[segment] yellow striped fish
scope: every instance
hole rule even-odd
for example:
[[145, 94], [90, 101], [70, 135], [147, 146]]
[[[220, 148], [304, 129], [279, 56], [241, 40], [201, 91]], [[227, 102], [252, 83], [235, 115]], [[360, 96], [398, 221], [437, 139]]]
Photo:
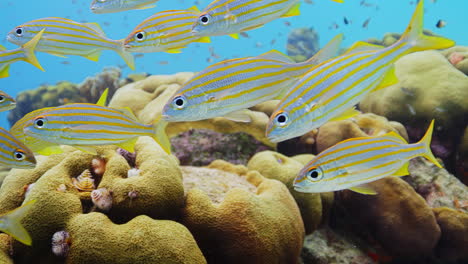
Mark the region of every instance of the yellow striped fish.
[[378, 137], [366, 137], [354, 138], [343, 141], [325, 150], [319, 154], [302, 169], [293, 184], [295, 191], [311, 193], [336, 191], [345, 189], [349, 189], [364, 194], [377, 194], [373, 189], [365, 184], [389, 176], [402, 176], [409, 175], [408, 168], [410, 159], [420, 156], [424, 157], [439, 167], [441, 166], [431, 152], [430, 145], [434, 122], [432, 121], [425, 135], [419, 142], [412, 144], [408, 144], [401, 136], [394, 132], [389, 133]]
[[0, 112], [5, 111], [7, 111], [15, 108], [16, 106], [16, 101], [10, 96], [4, 92], [2, 91], [0, 91]]
[[37, 200], [31, 200], [23, 205], [0, 216], [0, 230], [8, 234], [20, 242], [26, 245], [32, 245], [32, 240], [29, 234], [25, 228], [20, 224], [21, 220], [28, 212]]
[[33, 152], [27, 147], [19, 140], [12, 135], [7, 131], [0, 127], [0, 165], [11, 168], [31, 169], [35, 167], [36, 161]]
[[155, 7], [157, 5], [151, 5], [159, 0], [93, 0], [92, 5], [91, 3], [90, 9], [93, 13], [97, 14], [112, 13], [119, 12], [136, 9], [147, 9]]
[[307, 61], [300, 63], [295, 63], [287, 56], [277, 51], [271, 51], [256, 57], [251, 57], [228, 60], [217, 63], [196, 74], [181, 87], [163, 108], [163, 118], [167, 121], [173, 122], [180, 121], [194, 121], [223, 116], [231, 120], [247, 122], [251, 119], [244, 113], [245, 109], [266, 101], [274, 99], [280, 99], [294, 83], [300, 79], [311, 67], [336, 55], [339, 49], [343, 36], [338, 35], [313, 57]]
[[409, 53], [423, 50], [448, 48], [454, 45], [453, 41], [439, 37], [422, 35], [423, 25], [423, 1], [421, 0], [406, 31], [397, 43], [385, 48], [381, 48], [359, 41], [348, 53], [325, 62], [312, 69], [300, 79], [282, 100], [271, 117], [266, 133], [271, 142], [277, 142], [302, 135], [309, 131], [319, 127], [330, 120], [336, 120], [345, 119], [353, 116], [358, 113], [353, 108], [358, 103], [368, 94], [372, 91], [386, 87], [397, 82], [393, 67], [394, 62], [403, 56]]
[[209, 43], [210, 41], [209, 37], [197, 37], [192, 35], [191, 30], [191, 25], [196, 19], [200, 12], [195, 6], [188, 10], [170, 10], [157, 13], [146, 19], [135, 28], [125, 40], [124, 43], [125, 49], [130, 52], [139, 52], [144, 53], [157, 52], [178, 53], [190, 43], [195, 42]]
[[[264, 0], [260, 1], [256, 0], [215, 0], [203, 10], [192, 27], [192, 33], [197, 36], [206, 36], [229, 35], [237, 40], [238, 33], [261, 27], [265, 24], [281, 17], [285, 17], [298, 16], [300, 13], [299, 8], [300, 0]], [[337, 2], [342, 2], [342, 0], [331, 0]]]
[[[48, 155], [59, 154], [63, 152], [59, 144], [42, 140], [38, 138], [29, 136], [24, 133], [24, 128], [27, 123], [33, 118], [37, 116], [46, 111], [53, 109], [53, 107], [49, 107], [36, 110], [29, 113], [24, 116], [13, 125], [10, 130], [11, 134], [29, 147], [29, 149], [35, 153], [42, 155]], [[102, 94], [96, 104], [104, 107], [107, 101], [108, 93], [108, 88]]]
[[94, 104], [80, 103], [74, 103], [48, 109], [29, 119], [24, 125], [24, 133], [29, 137], [36, 138], [40, 140], [57, 144], [70, 145], [87, 152], [92, 153], [96, 153], [94, 146], [101, 145], [115, 145], [134, 153], [134, 146], [139, 136], [151, 136], [162, 146], [165, 151], [170, 152], [168, 139], [165, 133], [165, 122], [157, 122], [156, 124], [145, 125], [138, 122], [133, 114], [127, 109], [123, 109], [119, 110]]
[[6, 50], [6, 48], [0, 45], [0, 78], [4, 78], [9, 76], [9, 68], [11, 64], [17, 61], [25, 61], [33, 65], [43, 71], [44, 70], [38, 61], [34, 53], [37, 45], [43, 34], [44, 30], [41, 30], [26, 43], [19, 48], [12, 50]]
[[65, 55], [75, 55], [82, 56], [93, 61], [98, 61], [103, 50], [112, 50], [118, 53], [132, 70], [135, 68], [133, 55], [123, 49], [123, 40], [113, 40], [106, 37], [100, 26], [96, 23], [81, 23], [73, 21], [69, 19], [57, 17], [48, 17], [30, 21], [16, 27], [8, 33], [7, 40], [20, 46], [29, 40], [40, 31], [45, 28], [45, 31], [42, 38], [39, 42], [36, 49], [38, 51], [44, 52], [61, 57]]

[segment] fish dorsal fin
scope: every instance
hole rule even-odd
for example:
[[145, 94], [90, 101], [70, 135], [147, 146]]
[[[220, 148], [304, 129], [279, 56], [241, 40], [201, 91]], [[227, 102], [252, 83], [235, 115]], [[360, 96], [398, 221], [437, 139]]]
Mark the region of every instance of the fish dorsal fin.
[[197, 13], [201, 13], [201, 12], [198, 8], [197, 6], [193, 6], [189, 8], [188, 7], [187, 11], [196, 12]]
[[365, 184], [361, 184], [363, 185], [360, 185], [349, 188], [351, 190], [358, 193], [368, 195], [374, 195], [379, 194], [370, 186]]
[[101, 54], [101, 51], [100, 50], [96, 50], [86, 55], [84, 55], [82, 56], [92, 61], [98, 62], [96, 61], [98, 61]]
[[403, 166], [396, 171], [393, 175], [398, 177], [405, 176], [409, 175], [410, 174], [408, 170], [409, 164], [409, 162], [405, 162]]
[[330, 121], [334, 121], [345, 120], [355, 116], [361, 113], [353, 107], [352, 107], [339, 115], [330, 119]]
[[246, 113], [249, 112], [245, 109], [241, 110], [238, 110], [227, 114], [223, 116], [231, 121], [240, 122], [245, 122], [243, 123], [251, 122], [251, 117]]
[[331, 40], [320, 50], [311, 58], [306, 61], [305, 63], [310, 64], [317, 65], [334, 57], [338, 54], [344, 35], [342, 34], [338, 34]]
[[59, 53], [51, 52], [45, 52], [51, 55], [63, 58], [68, 58], [64, 55]]
[[407, 144], [407, 142], [402, 136], [397, 133], [393, 131], [390, 132], [384, 135], [384, 137], [387, 137], [391, 139], [396, 140], [401, 143]]
[[299, 16], [300, 14], [300, 3], [297, 3], [284, 14], [280, 17], [286, 17]]
[[87, 22], [89, 23], [85, 23], [83, 24], [97, 32], [99, 35], [104, 36], [105, 36], [105, 34], [101, 27], [98, 23], [92, 22]]
[[138, 137], [136, 137], [127, 141], [117, 144], [116, 145], [123, 149], [133, 153], [134, 151], [135, 153], [134, 147], [137, 141]]
[[364, 51], [373, 51], [378, 50], [384, 48], [383, 46], [372, 44], [366, 42], [360, 41], [356, 42], [344, 53], [347, 54], [351, 54]]
[[258, 56], [258, 58], [268, 59], [271, 60], [275, 60], [288, 63], [294, 63], [294, 62], [291, 58], [279, 51], [275, 50], [271, 50]]
[[99, 99], [96, 103], [96, 105], [102, 106], [106, 106], [107, 99], [108, 95], [108, 90], [109, 90], [107, 87], [101, 95]]
[[384, 77], [377, 87], [373, 90], [376, 91], [382, 89], [395, 84], [398, 83], [398, 79], [396, 76], [395, 71], [395, 67], [393, 64], [387, 72], [386, 72]]
[[2, 45], [0, 45], [0, 51], [4, 51], [7, 49]]
[[117, 110], [121, 112], [121, 113], [134, 120], [138, 120], [134, 113], [133, 112], [129, 107], [125, 107], [116, 109]]

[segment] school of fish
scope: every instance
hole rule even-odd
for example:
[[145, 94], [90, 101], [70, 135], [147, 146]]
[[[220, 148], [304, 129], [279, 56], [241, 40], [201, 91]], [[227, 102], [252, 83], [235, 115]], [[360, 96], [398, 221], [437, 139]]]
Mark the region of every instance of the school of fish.
[[[128, 108], [116, 109], [106, 106], [107, 89], [97, 103], [77, 103], [38, 109], [27, 114], [13, 125], [10, 131], [0, 128], [0, 165], [14, 168], [29, 169], [36, 167], [35, 155], [51, 155], [63, 152], [59, 145], [70, 145], [85, 152], [96, 153], [95, 146], [116, 145], [133, 153], [138, 136], [152, 136], [166, 152], [170, 154], [170, 143], [165, 130], [168, 122], [195, 121], [222, 116], [238, 122], [251, 122], [245, 109], [269, 100], [278, 100], [277, 109], [272, 113], [265, 132], [270, 141], [277, 142], [300, 136], [330, 121], [351, 118], [359, 112], [353, 108], [368, 94], [396, 83], [394, 64], [402, 56], [417, 51], [449, 48], [456, 43], [443, 37], [423, 35], [424, 0], [420, 0], [405, 32], [397, 42], [385, 48], [358, 41], [345, 52], [338, 56], [343, 35], [337, 35], [314, 56], [305, 62], [296, 63], [279, 51], [273, 50], [256, 56], [227, 60], [216, 63], [197, 73], [180, 88], [163, 107], [162, 115], [150, 124], [141, 124]], [[299, 0], [215, 0], [201, 11], [194, 7], [184, 10], [165, 10], [145, 19], [122, 40], [109, 39], [98, 24], [77, 22], [67, 18], [49, 17], [32, 20], [15, 27], [7, 35], [7, 40], [21, 47], [10, 51], [0, 45], [0, 78], [8, 77], [10, 64], [22, 60], [44, 70], [35, 55], [36, 51], [62, 57], [74, 54], [97, 62], [103, 50], [111, 50], [121, 56], [131, 70], [135, 69], [133, 52], [146, 53], [158, 52], [179, 53], [193, 42], [210, 43], [210, 37], [228, 35], [236, 39], [247, 31], [257, 29], [276, 19], [300, 15]], [[369, 195], [377, 194], [367, 183], [386, 177], [408, 175], [408, 160], [421, 155], [440, 168], [438, 161], [431, 152], [430, 145], [434, 123], [434, 119], [420, 142], [409, 144], [397, 134], [392, 132], [382, 136], [355, 138], [342, 141], [320, 153], [304, 167], [294, 181], [294, 190], [307, 193], [336, 191], [346, 189]], [[18, 208], [0, 216], [0, 229], [26, 245], [32, 245], [31, 237], [19, 222], [36, 202], [31, 201]], [[155, 7], [156, 0], [93, 0], [90, 7], [92, 13], [103, 14]], [[0, 90], [0, 111], [12, 110], [16, 104], [12, 97]], [[345, 24], [351, 23], [345, 18]]]

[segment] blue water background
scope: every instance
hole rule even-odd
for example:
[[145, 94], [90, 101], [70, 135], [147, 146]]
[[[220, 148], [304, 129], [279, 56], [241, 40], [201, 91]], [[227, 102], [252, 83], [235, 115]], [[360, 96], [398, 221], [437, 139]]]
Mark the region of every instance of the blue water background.
[[[313, 0], [314, 4], [302, 3], [300, 16], [276, 20], [258, 29], [248, 32], [249, 38], [241, 37], [238, 41], [226, 36], [212, 37], [212, 43], [193, 43], [180, 54], [150, 53], [136, 59], [136, 72], [147, 72], [151, 74], [169, 74], [185, 71], [199, 71], [213, 63], [224, 59], [236, 57], [254, 56], [272, 49], [276, 49], [285, 52], [287, 36], [291, 29], [299, 27], [312, 27], [320, 34], [320, 44], [323, 45], [338, 33], [345, 33], [344, 45], [348, 46], [357, 41], [375, 37], [380, 39], [386, 32], [403, 32], [411, 17], [416, 1], [402, 0], [364, 0], [373, 7], [360, 6], [361, 0], [346, 0], [342, 5], [328, 0]], [[145, 10], [138, 10], [112, 14], [94, 14], [89, 11], [89, 6], [92, 0], [26, 0], [20, 1], [0, 0], [0, 36], [6, 36], [7, 32], [19, 25], [30, 20], [51, 16], [63, 17], [82, 22], [98, 22], [109, 37], [115, 39], [125, 38], [141, 21], [157, 12], [172, 9], [186, 9], [195, 5], [194, 1], [172, 0], [159, 0], [156, 8]], [[10, 77], [0, 79], [0, 89], [14, 96], [19, 92], [35, 88], [42, 84], [52, 84], [64, 80], [79, 83], [89, 76], [93, 76], [107, 66], [125, 65], [124, 61], [114, 51], [104, 51], [98, 63], [76, 56], [70, 56], [65, 59], [42, 53], [37, 53], [38, 59], [47, 72], [42, 72], [33, 66], [24, 62], [14, 63], [10, 69]], [[458, 45], [468, 45], [466, 9], [468, 11], [468, 0], [425, 0], [425, 28], [455, 40]], [[0, 126], [7, 128], [6, 113], [0, 113]], [[8, 49], [15, 49], [15, 45], [8, 42], [2, 37], [0, 43]], [[209, 47], [213, 47], [215, 52], [220, 58], [207, 61], [210, 56]], [[200, 11], [211, 2], [208, 0], [202, 0], [197, 2]], [[439, 19], [446, 21], [447, 25], [440, 29], [435, 26]], [[370, 22], [367, 28], [362, 27], [363, 22], [370, 17]], [[124, 76], [133, 71], [125, 67], [123, 71]], [[344, 16], [350, 21], [349, 25], [344, 25]], [[335, 23], [339, 25], [336, 29], [331, 26]]]

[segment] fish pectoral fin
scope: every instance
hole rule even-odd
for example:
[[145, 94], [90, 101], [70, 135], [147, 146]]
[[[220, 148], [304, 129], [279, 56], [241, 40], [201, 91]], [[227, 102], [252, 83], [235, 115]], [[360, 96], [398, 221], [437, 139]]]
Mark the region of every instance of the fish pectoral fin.
[[384, 48], [383, 46], [372, 44], [366, 42], [360, 41], [358, 41], [354, 43], [344, 54], [351, 54], [364, 51], [373, 51], [378, 50]]
[[89, 23], [84, 23], [84, 25], [85, 25], [97, 32], [99, 35], [104, 36], [105, 36], [105, 33], [99, 24], [95, 22], [87, 22]]
[[63, 58], [67, 58], [65, 55], [53, 52], [45, 52], [51, 55]]
[[8, 65], [4, 67], [0, 70], [0, 78], [5, 78], [9, 76], [9, 71], [10, 65]]
[[374, 90], [375, 91], [382, 89], [395, 84], [398, 83], [398, 79], [395, 73], [395, 68], [396, 67], [392, 66], [391, 67], [386, 73], [384, 77]]
[[40, 151], [36, 151], [37, 154], [47, 156], [55, 154], [59, 154], [63, 153], [63, 151], [59, 145], [55, 145], [57, 146], [48, 146], [39, 150]]
[[157, 7], [156, 6], [154, 3], [153, 5], [149, 5], [137, 8], [135, 9], [139, 10], [143, 10], [153, 8]]
[[75, 145], [73, 145], [73, 147], [83, 152], [95, 155], [97, 155], [97, 153], [96, 149], [92, 146]]
[[296, 4], [284, 14], [280, 17], [284, 17], [299, 16], [300, 14], [300, 3], [298, 3]]
[[257, 58], [269, 59], [270, 60], [275, 60], [287, 63], [294, 63], [294, 61], [288, 56], [279, 51], [275, 50], [271, 50], [258, 56]]
[[348, 188], [351, 190], [358, 193], [368, 195], [376, 195], [378, 194], [373, 188], [368, 185], [362, 184], [364, 185], [359, 185], [354, 187]]
[[188, 7], [187, 11], [193, 11], [191, 12], [201, 13], [201, 12], [198, 8], [197, 6], [193, 6], [189, 8]]
[[106, 105], [108, 94], [109, 87], [108, 89], [107, 87], [101, 95], [99, 99], [96, 103], [96, 105], [102, 106], [106, 106]]
[[361, 113], [353, 107], [351, 108], [337, 116], [329, 120], [332, 121], [336, 121], [345, 120], [353, 117]]
[[232, 121], [239, 122], [245, 122], [243, 123], [251, 122], [251, 118], [250, 115], [247, 114], [248, 110], [245, 109], [241, 110], [240, 110], [229, 113], [223, 116], [226, 118]]
[[179, 47], [181, 48], [176, 48], [167, 50], [164, 52], [169, 53], [175, 54], [179, 53], [182, 53], [182, 50], [181, 49], [186, 47]]
[[237, 33], [232, 33], [234, 34], [230, 34], [228, 35], [234, 39], [239, 39], [239, 34]]
[[408, 172], [409, 162], [405, 162], [403, 166], [396, 171], [393, 175], [398, 177], [410, 175], [409, 170]]
[[82, 56], [84, 57], [92, 61], [98, 62], [96, 61], [98, 61], [100, 56], [101, 56], [101, 52], [100, 50], [96, 50], [89, 54], [85, 55]]
[[5, 225], [3, 231], [11, 236], [20, 242], [27, 245], [32, 245], [32, 240], [26, 229], [21, 225], [21, 219], [24, 218], [27, 213], [37, 200], [31, 200], [20, 207], [13, 210], [7, 213], [2, 217], [6, 218], [4, 222]]
[[138, 139], [138, 136], [127, 141], [121, 143], [115, 144], [118, 146], [123, 149], [133, 153], [134, 151], [135, 153], [134, 147]]
[[203, 43], [211, 43], [211, 41], [210, 37], [204, 36], [206, 37], [202, 37], [197, 40], [196, 41], [196, 42]]
[[116, 108], [116, 110], [117, 110], [128, 117], [132, 119], [137, 121], [138, 119], [133, 112], [131, 108], [127, 107], [123, 107], [121, 108]]

